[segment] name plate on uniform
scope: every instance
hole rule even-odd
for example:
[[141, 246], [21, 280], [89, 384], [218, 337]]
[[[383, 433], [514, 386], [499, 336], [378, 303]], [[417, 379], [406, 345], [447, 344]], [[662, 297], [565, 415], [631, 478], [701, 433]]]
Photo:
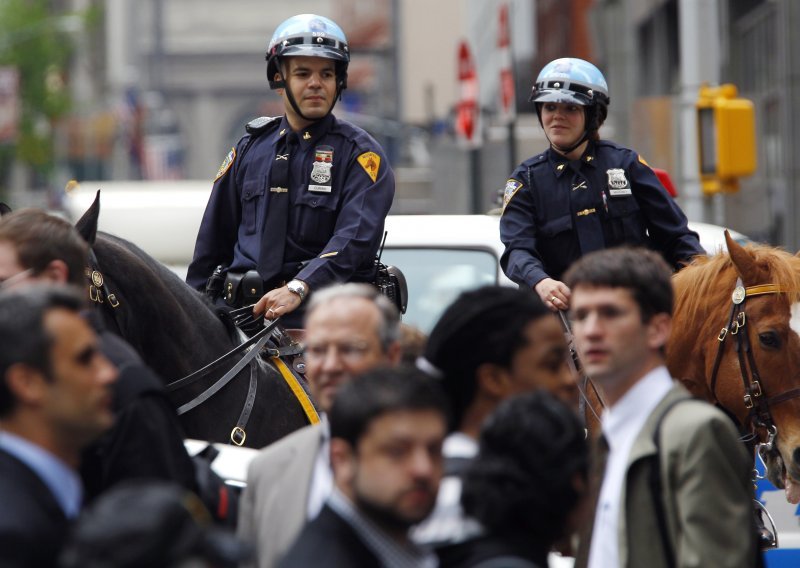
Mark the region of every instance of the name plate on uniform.
[[331, 185], [309, 185], [308, 187], [308, 191], [312, 192], [323, 193], [331, 193]]
[[632, 193], [631, 188], [619, 189], [610, 189], [609, 187], [609, 192], [610, 196], [614, 197], [617, 196], [623, 196], [632, 195]]

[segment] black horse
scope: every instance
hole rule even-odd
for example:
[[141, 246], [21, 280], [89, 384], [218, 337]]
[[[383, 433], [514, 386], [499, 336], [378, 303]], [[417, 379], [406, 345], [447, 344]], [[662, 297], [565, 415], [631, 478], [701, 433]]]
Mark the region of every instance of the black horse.
[[[220, 357], [241, 342], [220, 319], [204, 295], [190, 287], [171, 271], [132, 243], [104, 232], [98, 232], [99, 192], [98, 197], [75, 226], [90, 245], [94, 254], [91, 268], [96, 274], [88, 270], [90, 296], [99, 306], [109, 329], [117, 332], [137, 350], [146, 362], [165, 381], [174, 381], [188, 375]], [[283, 376], [273, 363], [257, 358], [259, 368], [255, 398], [246, 428], [246, 440], [238, 439], [249, 447], [262, 447], [309, 423], [309, 418], [304, 407], [315, 416], [300, 382], [285, 367]], [[181, 416], [182, 424], [188, 437], [217, 442], [229, 442], [248, 396], [252, 394], [250, 368], [246, 365], [230, 382], [207, 400]], [[184, 405], [208, 388], [244, 355], [239, 354], [221, 370], [171, 394], [175, 406]]]

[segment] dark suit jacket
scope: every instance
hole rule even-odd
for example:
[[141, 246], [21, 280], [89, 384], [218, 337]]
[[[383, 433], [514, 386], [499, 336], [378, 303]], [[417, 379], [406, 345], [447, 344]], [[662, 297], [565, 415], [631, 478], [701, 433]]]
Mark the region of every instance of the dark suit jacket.
[[68, 530], [69, 523], [62, 510], [49, 489], [33, 470], [13, 456], [0, 449], [0, 568], [44, 568], [54, 566]]
[[317, 518], [305, 526], [298, 538], [279, 564], [279, 568], [304, 568], [316, 566], [330, 568], [377, 568], [381, 566], [377, 557], [370, 551], [350, 525], [326, 504]]

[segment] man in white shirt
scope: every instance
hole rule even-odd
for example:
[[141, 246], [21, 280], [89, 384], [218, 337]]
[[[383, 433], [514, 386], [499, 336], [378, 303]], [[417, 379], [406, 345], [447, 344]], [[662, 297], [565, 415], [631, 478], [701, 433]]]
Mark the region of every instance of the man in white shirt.
[[320, 424], [306, 427], [267, 447], [254, 459], [248, 470], [247, 486], [240, 501], [238, 536], [254, 545], [256, 552], [255, 564], [260, 568], [273, 567], [294, 541], [305, 524], [316, 517], [334, 487], [329, 455], [330, 436], [325, 413], [330, 410], [338, 389], [356, 376], [376, 367], [396, 365], [401, 360], [399, 314], [392, 302], [371, 285], [350, 283], [319, 290], [311, 299], [306, 313], [305, 328], [306, 377], [318, 408], [323, 414]]
[[82, 486], [77, 472], [81, 451], [113, 425], [111, 384], [117, 379], [117, 369], [99, 352], [97, 335], [79, 313], [83, 306], [82, 295], [70, 289], [41, 285], [13, 291], [0, 291], [0, 503], [0, 565], [12, 567], [54, 566], [71, 521], [79, 514], [82, 497]]
[[733, 567], [756, 566], [757, 548], [752, 509], [751, 462], [732, 422], [720, 410], [691, 397], [685, 389], [673, 381], [665, 365], [663, 350], [671, 331], [673, 295], [671, 284], [671, 271], [659, 254], [642, 249], [611, 249], [584, 256], [566, 274], [565, 281], [572, 291], [570, 315], [576, 345], [584, 370], [600, 390], [605, 404], [602, 419], [602, 437], [598, 445], [609, 449], [593, 521], [580, 545], [576, 567], [606, 568], [647, 566], [651, 568], [700, 566]]

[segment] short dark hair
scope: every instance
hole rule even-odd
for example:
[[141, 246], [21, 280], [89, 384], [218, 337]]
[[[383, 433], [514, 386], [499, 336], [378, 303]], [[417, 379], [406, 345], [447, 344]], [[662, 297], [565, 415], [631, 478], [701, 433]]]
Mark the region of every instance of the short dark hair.
[[15, 211], [0, 218], [0, 241], [7, 241], [15, 247], [20, 265], [37, 273], [42, 272], [52, 260], [61, 260], [67, 265], [69, 273], [68, 278], [70, 283], [79, 286], [85, 284], [85, 272], [88, 256], [88, 245], [74, 226], [67, 221], [38, 209], [29, 208]]
[[470, 291], [464, 292], [445, 310], [429, 335], [424, 360], [441, 373], [442, 385], [452, 407], [452, 428], [458, 428], [465, 412], [472, 403], [476, 392], [476, 371], [482, 365], [489, 362], [508, 369], [516, 352], [528, 344], [528, 339], [524, 334], [524, 329], [533, 321], [551, 314], [539, 297], [531, 291], [499, 286], [486, 286]]
[[402, 365], [394, 368], [377, 368], [369, 371], [342, 386], [337, 395], [329, 414], [331, 437], [343, 439], [356, 449], [359, 440], [367, 430], [371, 421], [386, 413], [405, 410], [433, 410], [442, 414], [443, 418], [447, 419], [447, 401], [436, 381], [421, 371], [411, 366]]
[[480, 436], [480, 451], [465, 471], [461, 500], [465, 512], [479, 521], [491, 534], [515, 537], [535, 538], [547, 548], [567, 531], [567, 519], [584, 494], [575, 485], [576, 475], [587, 483], [589, 456], [583, 426], [572, 410], [556, 397], [543, 389], [513, 397], [503, 402], [485, 423]]
[[621, 288], [630, 290], [640, 309], [642, 321], [647, 323], [653, 315], [661, 313], [672, 314], [673, 308], [673, 290], [671, 281], [672, 271], [659, 253], [644, 248], [620, 247], [590, 253], [582, 257], [571, 266], [564, 276], [564, 283], [573, 290], [578, 286]]
[[6, 373], [11, 366], [22, 363], [38, 370], [50, 378], [52, 369], [50, 355], [53, 339], [44, 327], [45, 314], [53, 308], [61, 308], [78, 313], [84, 305], [83, 299], [79, 291], [66, 286], [45, 284], [38, 284], [27, 287], [0, 292], [0, 417], [8, 415], [15, 406], [14, 399], [6, 381]]

